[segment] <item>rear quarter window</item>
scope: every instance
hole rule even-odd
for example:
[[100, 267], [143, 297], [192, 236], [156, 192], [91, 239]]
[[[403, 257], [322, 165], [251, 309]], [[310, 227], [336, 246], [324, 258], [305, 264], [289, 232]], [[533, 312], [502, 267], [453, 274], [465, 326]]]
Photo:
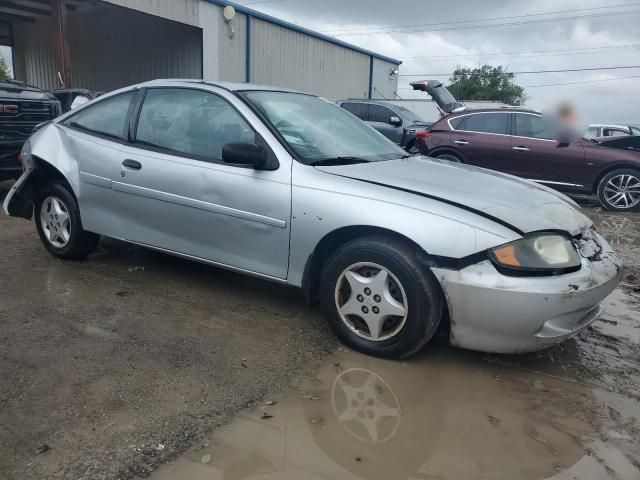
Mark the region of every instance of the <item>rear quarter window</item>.
[[64, 120], [64, 125], [91, 133], [102, 135], [118, 139], [126, 140], [128, 136], [128, 112], [135, 92], [132, 91], [111, 97], [89, 106]]

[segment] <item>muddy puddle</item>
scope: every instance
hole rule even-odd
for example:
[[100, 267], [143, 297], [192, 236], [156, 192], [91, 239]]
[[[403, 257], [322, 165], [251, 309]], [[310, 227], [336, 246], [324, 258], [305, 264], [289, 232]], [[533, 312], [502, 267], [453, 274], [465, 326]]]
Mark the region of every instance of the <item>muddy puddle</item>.
[[639, 420], [640, 410], [635, 388], [638, 384], [638, 352], [640, 313], [633, 308], [638, 299], [618, 290], [605, 320], [560, 348], [529, 356], [493, 356], [453, 349], [442, 343], [404, 362], [384, 361], [339, 348], [318, 368], [296, 378], [286, 392], [266, 397], [260, 407], [245, 411], [231, 423], [219, 429], [198, 448], [152, 475], [155, 480], [332, 479], [402, 480], [407, 479], [595, 479], [640, 480]]

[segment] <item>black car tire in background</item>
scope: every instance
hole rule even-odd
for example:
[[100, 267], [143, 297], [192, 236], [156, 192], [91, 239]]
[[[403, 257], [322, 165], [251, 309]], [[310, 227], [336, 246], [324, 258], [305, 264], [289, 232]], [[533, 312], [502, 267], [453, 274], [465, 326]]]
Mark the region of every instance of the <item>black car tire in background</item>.
[[[632, 168], [624, 168], [614, 170], [605, 175], [600, 181], [598, 185], [597, 192], [600, 203], [606, 210], [623, 212], [632, 211], [640, 209], [640, 171]], [[616, 198], [620, 198], [620, 194], [627, 194], [627, 202], [616, 202]], [[629, 187], [634, 188], [626, 191]], [[633, 196], [628, 194], [633, 192]], [[626, 207], [623, 203], [627, 203]]]
[[[434, 275], [417, 259], [416, 248], [396, 238], [383, 236], [372, 236], [353, 240], [339, 247], [328, 260], [322, 273], [320, 289], [320, 298], [322, 309], [332, 329], [342, 342], [354, 349], [366, 354], [386, 358], [404, 358], [420, 350], [435, 334], [443, 316], [444, 296]], [[405, 319], [395, 332], [387, 338], [374, 340], [358, 334], [346, 322], [338, 310], [339, 298], [339, 288], [346, 272], [358, 265], [371, 265], [385, 270], [388, 274], [386, 294], [390, 292], [399, 299], [398, 291], [402, 291], [405, 310]], [[352, 297], [359, 293], [357, 308], [376, 310], [376, 305], [383, 305], [385, 300], [385, 294], [372, 287], [373, 291], [366, 288], [362, 291], [350, 292]], [[364, 276], [368, 277], [373, 275], [365, 272]], [[383, 298], [381, 304], [379, 293]]]
[[460, 158], [456, 155], [449, 153], [441, 153], [443, 154], [438, 154], [434, 157], [439, 159], [446, 160], [457, 163], [462, 163]]
[[[83, 230], [79, 208], [75, 197], [68, 186], [60, 183], [53, 183], [44, 188], [40, 193], [35, 203], [34, 215], [37, 231], [44, 246], [55, 257], [68, 260], [83, 260], [98, 247], [100, 235]], [[47, 215], [47, 221], [51, 222], [50, 226], [45, 226], [43, 220], [43, 205], [54, 200], [68, 216], [69, 223], [68, 232], [68, 241], [62, 245], [57, 245], [49, 239], [46, 229], [53, 228], [59, 229], [64, 228], [54, 210], [51, 213], [51, 218]]]

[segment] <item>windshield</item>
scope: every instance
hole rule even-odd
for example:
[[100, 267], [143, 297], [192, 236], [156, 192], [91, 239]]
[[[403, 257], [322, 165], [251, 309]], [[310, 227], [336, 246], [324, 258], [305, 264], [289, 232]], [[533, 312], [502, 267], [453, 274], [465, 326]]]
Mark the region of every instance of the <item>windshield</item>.
[[632, 135], [637, 136], [635, 135], [640, 135], [640, 126], [634, 125], [630, 125], [630, 128], [629, 126]]
[[356, 159], [362, 161], [378, 161], [396, 159], [406, 155], [406, 152], [385, 137], [350, 113], [327, 100], [304, 94], [281, 92], [255, 91], [253, 92], [244, 92], [243, 96], [252, 104], [277, 131], [303, 162], [309, 164], [335, 159]]
[[397, 105], [394, 105], [394, 108], [402, 113], [405, 118], [414, 123], [419, 123], [424, 124], [428, 123], [414, 112], [410, 110], [405, 107]]

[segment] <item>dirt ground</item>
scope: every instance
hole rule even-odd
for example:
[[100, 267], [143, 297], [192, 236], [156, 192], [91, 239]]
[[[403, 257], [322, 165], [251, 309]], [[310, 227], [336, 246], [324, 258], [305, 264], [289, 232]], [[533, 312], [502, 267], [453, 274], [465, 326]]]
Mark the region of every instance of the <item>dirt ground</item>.
[[624, 283], [613, 295], [606, 316], [576, 338], [537, 355], [499, 356], [462, 351], [438, 342], [405, 362], [382, 361], [351, 352], [337, 345], [318, 310], [306, 307], [298, 291], [108, 240], [85, 262], [62, 262], [51, 258], [40, 244], [32, 223], [0, 216], [0, 479], [119, 479], [151, 476], [157, 480], [180, 479], [470, 479], [639, 479], [640, 472], [640, 214], [616, 215], [600, 211], [589, 199], [581, 199], [598, 228], [628, 263]]

